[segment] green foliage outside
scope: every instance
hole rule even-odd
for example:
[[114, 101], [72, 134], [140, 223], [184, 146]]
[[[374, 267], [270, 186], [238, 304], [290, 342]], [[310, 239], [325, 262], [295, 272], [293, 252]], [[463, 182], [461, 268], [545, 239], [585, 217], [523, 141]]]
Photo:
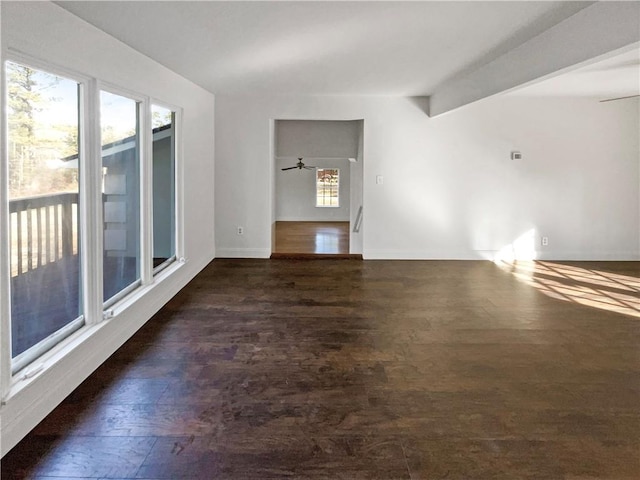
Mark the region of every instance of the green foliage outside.
[[[78, 133], [78, 90], [75, 82], [18, 64], [7, 62], [8, 108], [9, 195], [11, 199], [47, 194], [78, 191], [78, 176], [77, 159], [69, 161], [69, 157], [77, 156], [79, 150]], [[104, 146], [135, 134], [135, 128], [127, 128], [112, 121], [101, 124], [101, 139]], [[152, 127], [156, 128], [173, 123], [172, 111], [155, 105], [152, 110]]]
[[65, 163], [61, 159], [78, 153], [78, 135], [77, 114], [74, 123], [62, 119], [53, 121], [56, 111], [61, 99], [47, 96], [60, 81], [69, 81], [17, 64], [7, 62], [8, 123], [9, 195], [11, 199], [58, 192], [78, 191], [77, 168], [61, 168]]
[[153, 106], [152, 111], [152, 127], [153, 129], [167, 125], [172, 124], [172, 111], [159, 107]]

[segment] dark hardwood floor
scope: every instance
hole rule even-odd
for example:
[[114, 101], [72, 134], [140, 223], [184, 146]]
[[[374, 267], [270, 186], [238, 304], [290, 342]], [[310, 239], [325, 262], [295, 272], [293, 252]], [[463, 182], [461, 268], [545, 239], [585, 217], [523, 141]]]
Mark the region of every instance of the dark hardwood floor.
[[336, 478], [351, 479], [640, 479], [640, 262], [591, 263], [542, 263], [499, 266], [488, 262], [451, 261], [215, 260], [2, 460], [2, 479], [178, 479]]
[[362, 255], [350, 255], [349, 236], [349, 222], [277, 221], [275, 227], [275, 243], [272, 258], [353, 258], [362, 259]]

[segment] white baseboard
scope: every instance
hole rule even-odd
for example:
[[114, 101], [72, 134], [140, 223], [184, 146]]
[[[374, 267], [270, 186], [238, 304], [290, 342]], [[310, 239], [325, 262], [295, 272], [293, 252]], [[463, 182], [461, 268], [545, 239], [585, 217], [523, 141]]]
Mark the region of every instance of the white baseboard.
[[312, 218], [308, 216], [304, 216], [302, 217], [285, 217], [276, 219], [277, 222], [350, 222], [350, 217], [348, 216], [344, 218], [341, 217], [331, 218], [324, 217]]
[[[446, 252], [442, 251], [415, 251], [393, 250], [375, 250], [365, 249], [363, 255], [364, 260], [486, 260], [493, 261], [498, 251], [486, 250], [450, 251]], [[560, 261], [640, 261], [640, 252], [614, 252], [608, 251], [586, 252], [562, 251], [546, 251], [535, 253], [535, 260]]]
[[378, 250], [364, 249], [362, 257], [366, 260], [492, 260], [493, 256], [484, 251], [452, 251], [448, 252], [440, 251], [416, 251], [394, 250]]
[[640, 261], [640, 252], [620, 251], [613, 252], [609, 251], [583, 252], [565, 251], [546, 251], [542, 252], [538, 252], [537, 260], [558, 261]]
[[216, 248], [216, 258], [269, 258], [272, 252], [268, 249], [237, 248]]

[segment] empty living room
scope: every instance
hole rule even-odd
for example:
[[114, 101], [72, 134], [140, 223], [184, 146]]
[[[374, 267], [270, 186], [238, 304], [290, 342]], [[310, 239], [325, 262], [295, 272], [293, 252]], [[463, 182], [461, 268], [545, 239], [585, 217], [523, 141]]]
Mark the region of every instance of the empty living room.
[[1, 104], [0, 159], [0, 473], [1, 479], [460, 479], [638, 479], [640, 470], [640, 1], [153, 1], [0, 1]]

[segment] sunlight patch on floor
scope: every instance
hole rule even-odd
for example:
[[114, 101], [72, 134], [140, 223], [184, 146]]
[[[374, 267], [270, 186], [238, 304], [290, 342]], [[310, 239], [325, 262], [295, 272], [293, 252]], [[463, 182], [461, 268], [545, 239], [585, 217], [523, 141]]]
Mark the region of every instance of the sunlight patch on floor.
[[552, 262], [542, 261], [507, 260], [496, 262], [502, 268], [510, 272], [519, 280], [556, 299], [573, 302], [582, 305], [628, 315], [640, 318], [640, 278]]

